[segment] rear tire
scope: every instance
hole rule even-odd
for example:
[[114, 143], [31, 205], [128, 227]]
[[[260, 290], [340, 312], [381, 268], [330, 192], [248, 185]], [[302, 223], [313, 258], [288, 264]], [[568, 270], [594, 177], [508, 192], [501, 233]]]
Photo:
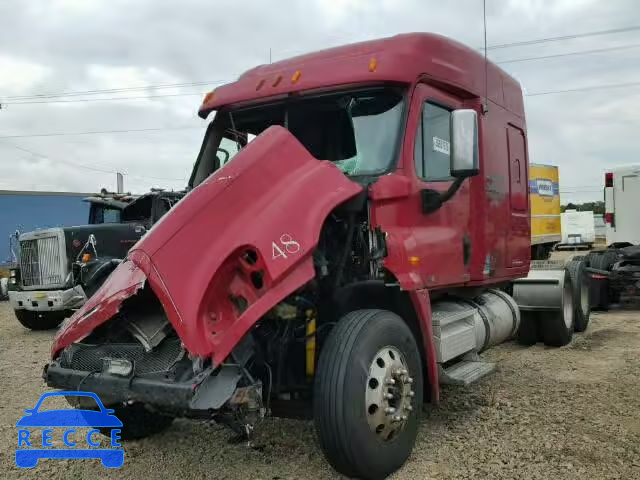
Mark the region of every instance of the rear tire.
[[595, 269], [609, 271], [618, 258], [618, 253], [614, 250], [606, 250], [601, 253], [596, 255], [591, 259], [590, 266]]
[[[593, 307], [605, 311], [609, 309], [610, 303], [615, 303], [616, 299], [615, 293], [611, 291], [610, 284], [608, 279], [599, 279], [596, 284], [597, 292], [595, 296], [598, 300], [596, 304], [594, 301]], [[590, 267], [598, 270], [611, 271], [611, 268], [618, 259], [618, 253], [614, 250], [605, 250], [597, 253], [593, 252], [588, 255], [593, 255], [589, 264]]]
[[[356, 310], [345, 315], [331, 331], [320, 354], [314, 389], [314, 418], [320, 445], [329, 463], [339, 472], [347, 476], [368, 479], [383, 479], [402, 466], [412, 451], [416, 439], [423, 396], [423, 381], [420, 354], [413, 334], [404, 321], [394, 313], [383, 310]], [[390, 360], [398, 357], [407, 369], [392, 383], [388, 382], [402, 369], [391, 368]], [[397, 394], [394, 400], [383, 401], [380, 405], [371, 401], [371, 395]], [[385, 381], [379, 381], [372, 377], [372, 371], [377, 371]], [[397, 414], [407, 415], [401, 422], [393, 419]], [[386, 413], [392, 405], [397, 405], [397, 411]], [[385, 354], [387, 363], [381, 360]], [[389, 351], [398, 352], [390, 356]]]
[[586, 265], [584, 261], [578, 260], [574, 257], [567, 265], [567, 270], [570, 276], [572, 285], [573, 293], [574, 319], [574, 332], [583, 332], [588, 328], [591, 307], [589, 278], [586, 269]]
[[540, 328], [544, 344], [548, 346], [559, 347], [566, 345], [571, 341], [575, 327], [574, 317], [573, 290], [571, 278], [568, 271], [565, 270], [565, 274], [564, 281], [562, 285], [562, 304], [560, 310], [540, 312]]
[[[115, 411], [115, 416], [123, 423], [120, 436], [123, 440], [131, 440], [144, 438], [161, 432], [169, 428], [173, 421], [174, 417], [153, 412], [145, 408], [142, 404], [137, 403], [132, 405], [122, 406], [111, 406]], [[111, 428], [104, 427], [98, 427], [101, 433], [106, 436], [111, 436]]]
[[538, 323], [535, 312], [521, 312], [521, 319], [517, 334], [517, 340], [521, 345], [530, 346], [535, 344], [539, 341]]
[[14, 310], [15, 315], [20, 324], [31, 330], [47, 330], [57, 328], [65, 318], [72, 315], [73, 312], [69, 311], [40, 312], [25, 310]]

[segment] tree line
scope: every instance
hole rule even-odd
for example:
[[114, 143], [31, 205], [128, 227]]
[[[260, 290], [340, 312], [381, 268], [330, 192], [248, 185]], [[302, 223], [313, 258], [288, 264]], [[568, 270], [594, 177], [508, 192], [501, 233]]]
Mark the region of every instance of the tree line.
[[592, 211], [597, 214], [605, 214], [605, 205], [603, 201], [597, 201], [595, 202], [588, 202], [575, 204], [571, 202], [565, 205], [561, 205], [561, 212], [565, 212], [567, 210], [588, 211]]

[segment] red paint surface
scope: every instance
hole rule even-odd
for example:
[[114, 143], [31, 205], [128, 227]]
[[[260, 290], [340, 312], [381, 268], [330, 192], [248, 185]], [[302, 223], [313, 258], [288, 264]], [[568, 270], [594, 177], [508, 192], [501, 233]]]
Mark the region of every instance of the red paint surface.
[[[396, 82], [412, 85], [422, 75], [428, 74], [432, 79], [441, 79], [450, 86], [469, 92], [466, 96], [485, 95], [485, 69], [484, 58], [476, 51], [460, 43], [439, 35], [427, 33], [410, 33], [332, 48], [256, 67], [246, 72], [236, 81], [216, 88], [213, 95], [201, 107], [199, 113], [203, 118], [212, 110], [231, 105], [256, 102], [262, 99], [342, 85], [383, 82]], [[508, 109], [523, 114], [523, 104], [520, 86], [515, 80], [498, 67], [490, 63], [487, 70], [488, 86], [488, 97]], [[368, 69], [371, 58], [377, 59], [377, 68], [372, 72]], [[301, 73], [300, 78], [295, 84], [290, 80], [298, 69]], [[273, 86], [279, 75], [282, 81]]]

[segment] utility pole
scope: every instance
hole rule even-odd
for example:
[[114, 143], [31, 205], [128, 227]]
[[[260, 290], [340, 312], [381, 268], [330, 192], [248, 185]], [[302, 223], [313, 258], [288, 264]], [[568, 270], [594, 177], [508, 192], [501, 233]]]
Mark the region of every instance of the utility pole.
[[123, 180], [123, 174], [117, 171], [116, 176], [116, 180], [117, 184], [116, 189], [116, 193], [120, 194], [124, 193]]

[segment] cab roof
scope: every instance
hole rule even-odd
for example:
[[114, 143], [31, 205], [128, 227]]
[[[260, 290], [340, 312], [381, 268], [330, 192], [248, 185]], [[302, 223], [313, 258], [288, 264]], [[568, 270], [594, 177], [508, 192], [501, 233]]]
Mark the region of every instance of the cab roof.
[[122, 210], [132, 202], [137, 197], [133, 196], [121, 197], [117, 198], [105, 196], [91, 196], [83, 199], [83, 201], [93, 204], [107, 206], [105, 207]]
[[390, 83], [410, 84], [423, 75], [466, 94], [469, 98], [485, 96], [485, 78], [488, 79], [487, 95], [490, 101], [524, 118], [524, 111], [521, 88], [518, 82], [492, 62], [485, 63], [484, 55], [462, 44], [440, 35], [429, 33], [408, 33], [386, 38], [345, 45], [307, 54], [250, 69], [239, 77], [237, 81], [218, 87], [206, 96], [199, 110], [199, 114], [203, 119], [212, 111], [224, 107], [255, 103], [265, 99], [275, 99], [298, 93], [335, 87], [361, 84]]

